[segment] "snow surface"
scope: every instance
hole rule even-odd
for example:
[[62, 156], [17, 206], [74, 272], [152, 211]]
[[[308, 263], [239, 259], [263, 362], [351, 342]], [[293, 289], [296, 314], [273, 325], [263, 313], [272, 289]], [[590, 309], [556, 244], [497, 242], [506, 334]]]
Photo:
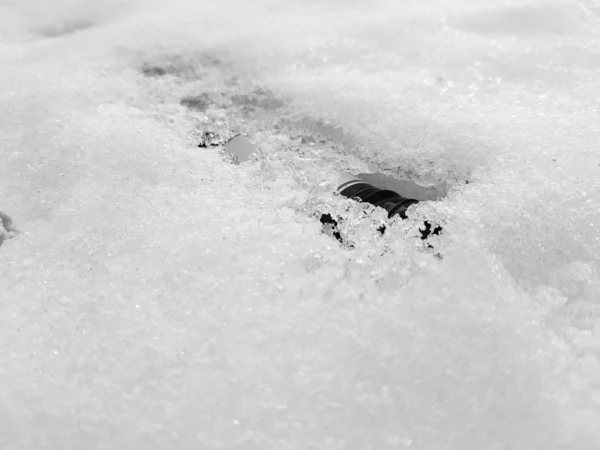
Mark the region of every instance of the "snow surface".
[[[599, 449], [600, 438], [600, 6], [596, 0], [538, 1], [445, 0], [163, 1], [0, 1], [0, 206], [22, 231], [0, 247], [0, 449], [365, 449]], [[413, 212], [413, 220], [392, 225], [382, 238], [375, 229], [385, 215], [331, 195], [340, 170], [381, 173], [417, 182], [448, 195], [438, 202], [422, 203]], [[216, 148], [195, 147], [205, 130], [229, 136], [242, 132], [260, 149], [254, 160], [235, 166]], [[344, 217], [340, 227], [355, 244], [351, 251], [321, 232], [317, 216], [325, 210]], [[445, 233], [434, 241], [439, 260], [415, 236], [422, 215], [443, 224]]]

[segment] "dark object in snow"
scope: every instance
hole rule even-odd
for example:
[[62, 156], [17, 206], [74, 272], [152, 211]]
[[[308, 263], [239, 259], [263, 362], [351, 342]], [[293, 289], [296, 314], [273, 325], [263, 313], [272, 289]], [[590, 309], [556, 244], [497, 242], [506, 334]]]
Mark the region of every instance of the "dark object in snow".
[[320, 221], [331, 235], [341, 242], [344, 242], [340, 232], [338, 228], [338, 224], [336, 220], [332, 218], [331, 214], [321, 214]]
[[439, 225], [432, 229], [432, 224], [428, 221], [424, 221], [425, 229], [418, 229], [421, 234], [421, 238], [422, 240], [426, 240], [430, 235], [440, 235], [440, 234], [443, 230], [441, 226], [439, 226]]
[[19, 232], [14, 226], [12, 218], [7, 214], [0, 209], [0, 247], [6, 239], [10, 239], [17, 235]]
[[384, 190], [390, 190], [407, 199], [412, 199], [420, 201], [425, 201], [429, 200], [434, 201], [438, 200], [444, 197], [446, 193], [442, 187], [438, 188], [430, 186], [423, 186], [413, 181], [397, 178], [381, 173], [360, 173], [355, 176], [359, 178], [363, 181], [378, 188]]
[[[331, 235], [339, 241], [344, 244], [346, 243], [341, 234], [338, 227], [338, 223], [330, 214], [326, 213], [321, 215], [320, 221], [324, 226], [324, 231]], [[432, 225], [427, 221], [424, 221], [425, 229], [418, 229], [421, 234], [421, 240], [425, 240], [431, 235], [439, 235], [443, 229], [439, 226], [435, 227], [432, 231]], [[386, 230], [386, 225], [382, 225], [376, 229], [382, 236]], [[428, 248], [433, 248], [430, 244]]]
[[[354, 244], [343, 236], [339, 230], [338, 221], [334, 219], [330, 214], [321, 214], [320, 221], [323, 226], [322, 231], [327, 234], [339, 241], [345, 248], [350, 249], [354, 249]], [[342, 220], [339, 216], [337, 220]]]
[[233, 156], [233, 157], [237, 163], [241, 163], [247, 161], [257, 148], [253, 144], [244, 137], [238, 134], [229, 140], [226, 144], [224, 150], [228, 153]]
[[235, 162], [239, 164], [239, 163], [247, 161], [257, 148], [242, 135], [238, 134], [226, 141], [216, 134], [211, 132], [204, 132], [201, 137], [198, 146], [200, 148], [207, 148], [208, 146], [217, 147], [224, 145], [224, 151], [231, 155]]
[[369, 203], [375, 206], [381, 207], [387, 210], [389, 219], [398, 214], [402, 219], [406, 219], [406, 210], [412, 205], [418, 203], [418, 200], [405, 198], [393, 191], [389, 190], [382, 190], [365, 182], [360, 178], [347, 174], [343, 174], [341, 178], [342, 183], [337, 190], [343, 196], [363, 202]]
[[148, 77], [159, 77], [163, 76], [167, 74], [167, 70], [164, 68], [157, 65], [144, 65], [141, 70], [142, 74]]
[[[419, 203], [418, 200], [405, 198], [393, 191], [380, 189], [372, 185], [365, 182], [361, 178], [348, 174], [342, 174], [341, 179], [342, 182], [337, 190], [338, 193], [348, 198], [361, 202], [365, 202], [385, 209], [388, 213], [388, 219], [398, 215], [403, 219], [407, 218], [406, 213], [407, 209], [412, 205]], [[327, 225], [332, 231], [331, 234], [339, 241], [343, 243], [343, 239], [340, 234], [337, 221], [332, 218], [330, 214], [322, 214], [320, 220], [323, 225]], [[426, 240], [430, 235], [438, 235], [443, 231], [440, 226], [433, 227], [430, 222], [424, 221], [424, 229], [419, 229], [422, 240]], [[385, 225], [381, 225], [377, 230], [383, 235], [386, 229]]]
[[216, 147], [224, 144], [226, 142], [216, 134], [212, 132], [207, 132], [202, 133], [198, 147], [201, 148], [206, 148], [210, 146]]
[[180, 104], [188, 108], [189, 109], [201, 112], [204, 112], [210, 105], [212, 103], [208, 95], [206, 93], [194, 96], [188, 96], [184, 97], [180, 100]]

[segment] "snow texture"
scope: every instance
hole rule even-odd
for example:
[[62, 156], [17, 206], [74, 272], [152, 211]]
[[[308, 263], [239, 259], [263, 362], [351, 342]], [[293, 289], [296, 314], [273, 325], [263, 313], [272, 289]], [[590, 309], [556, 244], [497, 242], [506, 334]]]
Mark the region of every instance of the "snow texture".
[[[600, 448], [600, 10], [595, 0], [438, 0], [172, 1], [5, 0], [0, 2], [0, 209], [4, 211], [0, 255], [0, 449], [247, 449], [590, 450]], [[426, 186], [444, 198], [414, 206], [410, 220], [389, 224], [384, 212], [332, 195], [339, 171], [382, 174]], [[207, 131], [226, 140], [240, 133], [258, 148], [248, 161], [235, 165], [217, 146], [196, 147]], [[431, 239], [440, 259], [416, 237], [423, 217], [443, 225], [444, 233]], [[319, 215], [330, 212], [354, 248], [344, 247], [322, 231]]]

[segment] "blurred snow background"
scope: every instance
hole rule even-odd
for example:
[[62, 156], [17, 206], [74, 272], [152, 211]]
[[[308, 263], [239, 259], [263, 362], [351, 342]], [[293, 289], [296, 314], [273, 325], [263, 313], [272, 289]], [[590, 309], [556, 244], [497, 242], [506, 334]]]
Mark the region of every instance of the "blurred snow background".
[[[23, 233], [0, 247], [0, 449], [156, 448], [251, 449], [597, 449], [600, 445], [600, 110], [600, 5], [593, 0], [500, 2], [491, 0], [359, 1], [64, 1], [2, 0], [0, 6], [0, 209], [10, 213]], [[397, 224], [382, 239], [374, 229], [382, 214], [364, 220], [361, 207], [332, 197], [336, 172], [376, 170], [449, 192], [442, 201], [420, 205], [416, 211], [445, 224], [445, 234], [434, 243], [445, 258], [433, 258], [413, 237], [417, 221]], [[260, 149], [258, 160], [240, 166], [231, 165], [214, 149], [196, 149], [198, 133], [207, 129], [245, 133]], [[343, 227], [356, 244], [350, 252], [322, 233], [313, 213], [324, 208], [347, 215]], [[293, 134], [326, 136], [324, 145], [313, 145]]]

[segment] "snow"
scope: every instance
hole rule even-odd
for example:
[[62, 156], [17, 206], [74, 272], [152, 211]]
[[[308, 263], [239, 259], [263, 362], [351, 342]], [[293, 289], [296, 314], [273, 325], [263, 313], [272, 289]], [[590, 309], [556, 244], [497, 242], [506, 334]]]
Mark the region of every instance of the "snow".
[[[8, 1], [0, 2], [0, 210], [10, 215], [20, 232], [0, 246], [0, 447], [4, 449], [156, 448], [249, 449], [597, 449], [600, 445], [600, 179], [598, 96], [600, 89], [600, 8], [590, 0], [495, 2], [482, 0], [246, 2], [138, 1]], [[420, 203], [409, 221], [393, 223], [382, 237], [376, 228], [387, 221], [384, 213], [333, 195], [341, 171], [381, 173], [447, 193], [440, 201]], [[242, 132], [258, 149], [250, 160], [235, 166], [216, 147], [196, 148], [200, 136], [207, 130], [228, 138]], [[318, 216], [325, 211], [342, 218], [339, 228], [355, 245], [350, 250], [322, 232]], [[431, 240], [440, 260], [416, 238], [423, 216], [444, 225], [444, 234]], [[202, 98], [187, 108], [183, 98]]]

